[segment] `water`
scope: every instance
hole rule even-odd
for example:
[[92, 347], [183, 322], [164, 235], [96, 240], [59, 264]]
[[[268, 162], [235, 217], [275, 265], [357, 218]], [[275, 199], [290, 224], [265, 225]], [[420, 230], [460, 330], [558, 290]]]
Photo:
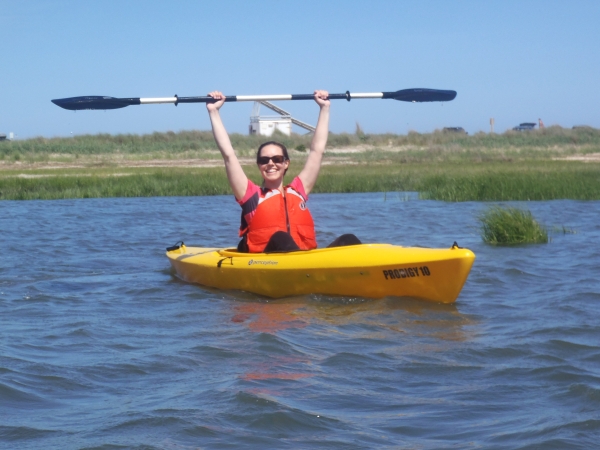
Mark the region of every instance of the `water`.
[[496, 249], [480, 242], [476, 218], [485, 204], [420, 201], [412, 194], [388, 194], [312, 195], [310, 201], [321, 247], [344, 232], [354, 232], [365, 242], [388, 242], [409, 246], [450, 247], [454, 241], [476, 252], [475, 266], [456, 304], [444, 305], [403, 298], [375, 300], [310, 296], [268, 301], [251, 294], [220, 291], [183, 283], [172, 275], [163, 248], [183, 239], [188, 245], [227, 246], [234, 244], [240, 211], [231, 197], [104, 199], [54, 201], [0, 202], [0, 448], [38, 449], [103, 448], [175, 449], [208, 448], [416, 448], [594, 449], [600, 437], [600, 282], [599, 224], [600, 202], [551, 201], [524, 204], [539, 221], [549, 226], [564, 226], [577, 233], [553, 233], [550, 244]]

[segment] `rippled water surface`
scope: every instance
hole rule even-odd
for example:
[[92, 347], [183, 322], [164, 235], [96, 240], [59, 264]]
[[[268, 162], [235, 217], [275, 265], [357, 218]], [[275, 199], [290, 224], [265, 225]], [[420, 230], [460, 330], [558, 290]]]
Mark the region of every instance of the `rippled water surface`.
[[421, 201], [411, 194], [312, 195], [310, 201], [321, 247], [343, 232], [353, 232], [366, 242], [387, 242], [407, 246], [448, 247], [455, 241], [478, 255], [469, 278], [456, 304], [445, 305], [405, 298], [367, 299], [306, 296], [273, 301], [245, 293], [220, 291], [184, 283], [173, 276], [163, 249], [179, 240], [197, 246], [230, 246], [235, 243], [240, 210], [231, 197], [104, 199], [54, 201], [0, 202], [0, 448], [105, 448], [191, 449], [196, 448], [478, 448], [596, 449], [600, 438], [600, 202], [555, 201], [523, 203], [543, 225], [568, 228], [576, 233], [553, 232], [550, 244], [501, 248], [484, 245], [479, 236], [477, 218], [486, 204]]

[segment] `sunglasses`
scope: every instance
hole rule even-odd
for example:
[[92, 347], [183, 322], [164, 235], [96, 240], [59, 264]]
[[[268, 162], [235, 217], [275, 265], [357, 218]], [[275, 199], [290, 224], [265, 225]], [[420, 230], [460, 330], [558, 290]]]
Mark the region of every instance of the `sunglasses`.
[[260, 165], [264, 165], [268, 164], [271, 160], [276, 164], [281, 164], [286, 160], [284, 156], [282, 155], [275, 155], [270, 157], [266, 156], [261, 156], [257, 158], [257, 163]]

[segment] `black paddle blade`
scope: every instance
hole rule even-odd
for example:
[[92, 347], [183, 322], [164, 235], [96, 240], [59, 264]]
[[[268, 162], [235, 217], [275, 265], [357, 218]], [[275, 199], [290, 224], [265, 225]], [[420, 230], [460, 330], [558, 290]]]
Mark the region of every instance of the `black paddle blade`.
[[390, 98], [401, 101], [412, 102], [423, 102], [446, 101], [452, 101], [456, 96], [458, 92], [451, 90], [443, 90], [420, 88], [415, 88], [411, 89], [406, 89], [393, 92], [384, 92], [383, 98]]
[[104, 96], [82, 96], [80, 97], [76, 97], [50, 100], [59, 107], [69, 110], [103, 110], [123, 108], [130, 105], [140, 105], [140, 98], [116, 98]]

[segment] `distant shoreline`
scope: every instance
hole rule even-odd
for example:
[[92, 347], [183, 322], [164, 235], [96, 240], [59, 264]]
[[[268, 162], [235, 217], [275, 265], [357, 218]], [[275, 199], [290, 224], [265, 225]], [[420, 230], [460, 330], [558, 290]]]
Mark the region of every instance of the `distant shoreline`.
[[[600, 130], [551, 128], [527, 132], [508, 132], [501, 135], [482, 134], [471, 136], [453, 133], [442, 133], [398, 135], [332, 134], [315, 192], [419, 191], [422, 198], [456, 201], [548, 200], [562, 198], [600, 200], [600, 180], [597, 176], [600, 159]], [[105, 197], [212, 195], [230, 193], [221, 157], [209, 132], [183, 132], [146, 135], [101, 135], [48, 139], [40, 138], [0, 143], [0, 199], [46, 199]], [[249, 177], [257, 178], [254, 157], [257, 146], [268, 138], [252, 136], [232, 135], [232, 142]], [[310, 136], [274, 136], [288, 147], [292, 162], [288, 179], [301, 169], [310, 143]]]

